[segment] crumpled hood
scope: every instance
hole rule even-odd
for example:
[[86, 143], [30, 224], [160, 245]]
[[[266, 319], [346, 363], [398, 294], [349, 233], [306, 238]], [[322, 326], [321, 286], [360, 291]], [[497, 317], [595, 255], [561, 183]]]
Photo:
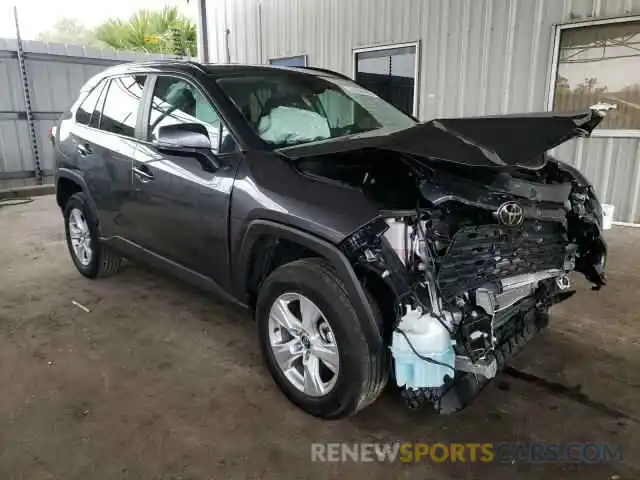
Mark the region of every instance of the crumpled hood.
[[282, 149], [282, 153], [292, 158], [341, 152], [355, 149], [374, 147], [477, 167], [494, 167], [517, 166], [532, 169], [542, 168], [547, 163], [543, 153], [573, 138], [588, 136], [602, 120], [603, 115], [594, 109], [577, 113], [557, 113], [551, 112], [452, 119], [437, 119], [402, 130], [382, 135], [349, 136], [344, 138]]

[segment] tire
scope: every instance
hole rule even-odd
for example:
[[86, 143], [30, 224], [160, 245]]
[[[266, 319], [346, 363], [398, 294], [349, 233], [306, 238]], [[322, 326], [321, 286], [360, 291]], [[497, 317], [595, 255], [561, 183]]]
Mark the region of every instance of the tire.
[[[323, 259], [310, 258], [295, 261], [277, 268], [264, 282], [259, 292], [256, 307], [256, 317], [259, 342], [266, 364], [275, 382], [290, 401], [311, 415], [325, 419], [337, 419], [352, 415], [375, 401], [382, 392], [389, 378], [390, 356], [388, 349], [382, 346], [379, 352], [371, 352], [364, 335], [361, 323], [342, 282], [331, 265]], [[326, 392], [310, 394], [295, 385], [280, 366], [274, 352], [272, 336], [281, 329], [278, 322], [270, 319], [272, 308], [279, 308], [288, 299], [297, 295], [312, 302], [321, 311], [322, 325], [328, 322], [339, 357], [339, 367], [335, 379]], [[372, 306], [379, 328], [382, 328], [382, 316], [374, 300]], [[313, 352], [313, 347], [307, 342], [309, 351]]]
[[[67, 246], [75, 266], [81, 274], [88, 278], [94, 279], [100, 277], [106, 277], [117, 273], [121, 264], [122, 258], [110, 249], [100, 242], [97, 221], [88, 205], [86, 196], [82, 191], [72, 195], [65, 204], [63, 209]], [[83, 238], [88, 238], [88, 244], [91, 254], [84, 257], [78, 253], [73, 244], [71, 234], [77, 237], [78, 229], [69, 224], [71, 216], [75, 219], [80, 218], [88, 229]], [[71, 221], [72, 224], [78, 226], [81, 222]]]

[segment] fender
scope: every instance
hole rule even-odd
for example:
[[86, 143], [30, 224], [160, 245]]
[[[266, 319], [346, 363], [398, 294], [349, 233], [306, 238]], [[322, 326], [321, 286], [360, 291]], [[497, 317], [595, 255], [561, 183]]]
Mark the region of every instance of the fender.
[[313, 235], [289, 226], [266, 220], [255, 220], [249, 224], [241, 244], [237, 262], [233, 271], [237, 272], [233, 280], [236, 291], [242, 294], [246, 293], [245, 279], [249, 273], [249, 263], [253, 247], [260, 237], [265, 235], [291, 241], [296, 242], [317, 253], [331, 263], [345, 286], [348, 295], [362, 323], [362, 328], [370, 350], [375, 351], [383, 347], [382, 333], [376, 321], [372, 308], [363, 288], [346, 256], [334, 245]]

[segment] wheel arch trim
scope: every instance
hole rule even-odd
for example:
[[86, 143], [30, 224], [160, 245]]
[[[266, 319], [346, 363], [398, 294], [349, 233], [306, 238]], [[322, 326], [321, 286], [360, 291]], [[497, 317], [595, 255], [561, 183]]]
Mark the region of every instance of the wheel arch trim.
[[[60, 179], [65, 179], [70, 180], [80, 186], [82, 192], [85, 196], [88, 206], [91, 210], [92, 215], [97, 223], [98, 231], [100, 231], [100, 218], [98, 214], [97, 206], [89, 192], [89, 189], [85, 180], [81, 174], [74, 170], [66, 168], [59, 168], [56, 170], [55, 177], [56, 201], [58, 201], [59, 187], [59, 183]], [[58, 206], [62, 208], [62, 204]]]
[[251, 257], [255, 246], [259, 239], [264, 236], [269, 236], [298, 243], [318, 254], [332, 264], [337, 274], [344, 284], [348, 295], [361, 321], [364, 335], [371, 350], [377, 350], [383, 346], [382, 334], [367, 296], [353, 268], [345, 255], [334, 245], [316, 236], [290, 226], [267, 220], [255, 220], [250, 223], [242, 240], [234, 271], [236, 272], [233, 281], [234, 287], [241, 296], [246, 296], [246, 278], [249, 273]]

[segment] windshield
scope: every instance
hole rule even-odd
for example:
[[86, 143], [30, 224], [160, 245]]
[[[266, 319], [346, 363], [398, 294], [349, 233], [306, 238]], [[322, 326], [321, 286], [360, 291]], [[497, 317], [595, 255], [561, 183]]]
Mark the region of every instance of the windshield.
[[276, 148], [338, 138], [344, 136], [384, 129], [388, 131], [408, 128], [416, 124], [413, 119], [369, 91], [350, 81], [322, 76], [316, 76], [284, 71], [273, 71], [241, 77], [230, 77], [219, 79], [218, 84], [236, 105], [258, 136]]

